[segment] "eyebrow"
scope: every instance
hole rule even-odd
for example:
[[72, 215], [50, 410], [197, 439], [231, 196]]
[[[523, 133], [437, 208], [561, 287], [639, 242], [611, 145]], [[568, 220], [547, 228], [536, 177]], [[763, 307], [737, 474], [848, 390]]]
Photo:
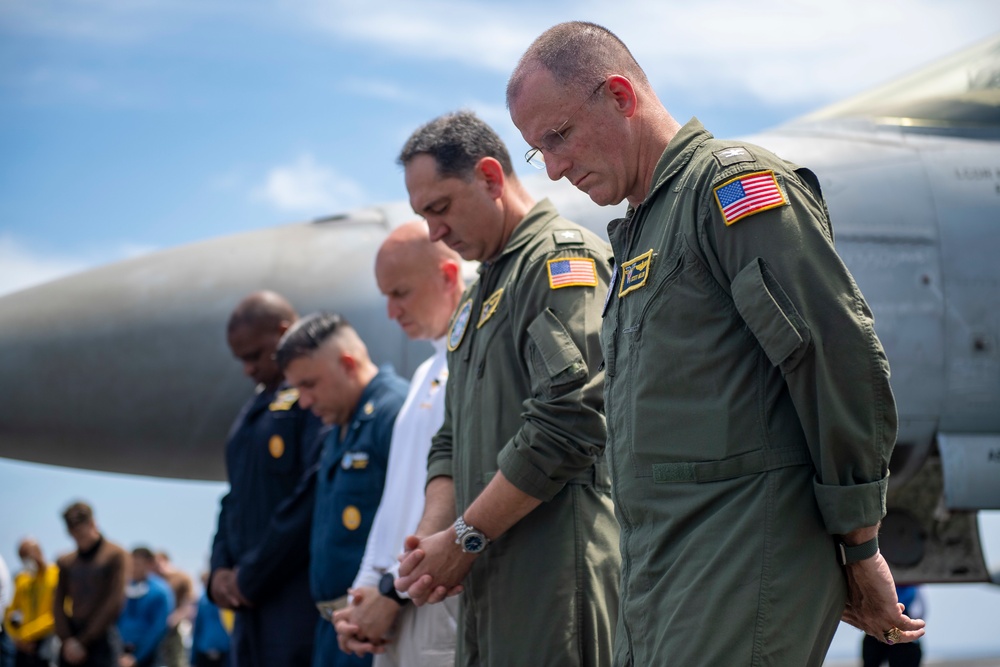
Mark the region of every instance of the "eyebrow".
[[443, 201], [449, 199], [449, 195], [443, 195], [435, 199], [430, 202], [423, 207], [420, 212], [430, 211], [438, 205]]

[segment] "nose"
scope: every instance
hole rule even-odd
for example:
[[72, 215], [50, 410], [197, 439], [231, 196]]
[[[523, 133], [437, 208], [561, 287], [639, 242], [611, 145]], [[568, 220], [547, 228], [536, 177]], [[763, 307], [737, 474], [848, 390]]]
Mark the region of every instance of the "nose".
[[398, 303], [395, 299], [390, 297], [387, 302], [387, 314], [390, 320], [397, 320], [401, 315], [402, 310]]
[[554, 154], [549, 153], [545, 155], [545, 169], [548, 176], [552, 181], [557, 181], [562, 178], [570, 166], [571, 162], [564, 157]]
[[307, 409], [311, 406], [313, 402], [311, 397], [308, 393], [304, 392], [300, 389], [298, 402], [299, 406], [303, 409]]
[[444, 238], [450, 230], [447, 225], [427, 219], [430, 243], [437, 242]]
[[256, 365], [252, 362], [243, 362], [243, 373], [248, 377], [252, 379], [254, 376], [256, 369]]

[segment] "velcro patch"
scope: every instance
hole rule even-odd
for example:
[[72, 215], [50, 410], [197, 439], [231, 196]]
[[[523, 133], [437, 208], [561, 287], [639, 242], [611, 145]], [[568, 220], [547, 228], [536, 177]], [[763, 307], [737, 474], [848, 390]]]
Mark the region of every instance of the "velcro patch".
[[746, 162], [753, 162], [756, 160], [745, 147], [739, 146], [722, 149], [713, 153], [720, 166], [725, 167], [735, 164]]
[[621, 286], [618, 297], [621, 297], [644, 286], [646, 283], [650, 274], [651, 261], [655, 250], [651, 249], [646, 252], [626, 262], [621, 265]]
[[554, 240], [556, 244], [582, 244], [584, 240], [582, 233], [578, 230], [567, 229], [553, 232]]
[[773, 171], [767, 170], [738, 176], [716, 187], [714, 193], [724, 221], [727, 226], [753, 214], [785, 205], [788, 203], [777, 182]]
[[572, 286], [597, 286], [597, 280], [595, 259], [589, 258], [566, 257], [548, 260], [547, 264], [549, 281], [551, 289], [557, 289]]
[[483, 301], [480, 318], [476, 326], [477, 329], [481, 328], [493, 315], [496, 311], [503, 293], [504, 289], [500, 288]]

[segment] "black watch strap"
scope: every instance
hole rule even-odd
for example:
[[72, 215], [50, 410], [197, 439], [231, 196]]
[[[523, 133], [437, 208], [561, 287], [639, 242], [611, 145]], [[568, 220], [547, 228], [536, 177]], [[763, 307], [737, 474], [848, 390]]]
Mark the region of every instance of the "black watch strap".
[[846, 545], [842, 540], [838, 544], [838, 552], [841, 564], [846, 566], [872, 557], [877, 553], [879, 548], [877, 535], [871, 539], [856, 546], [852, 546]]
[[386, 572], [381, 578], [379, 582], [378, 589], [381, 595], [386, 597], [394, 601], [401, 606], [405, 605], [411, 600], [408, 598], [404, 598], [399, 595], [394, 585], [394, 575], [390, 572]]

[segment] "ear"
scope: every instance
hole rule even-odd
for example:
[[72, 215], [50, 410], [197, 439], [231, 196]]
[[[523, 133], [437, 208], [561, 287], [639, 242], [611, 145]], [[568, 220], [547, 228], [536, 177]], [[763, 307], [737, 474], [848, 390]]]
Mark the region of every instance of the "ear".
[[444, 278], [446, 286], [450, 288], [457, 284], [460, 268], [458, 263], [453, 260], [447, 259], [440, 262], [440, 270]]
[[346, 351], [340, 353], [338, 360], [341, 366], [347, 374], [353, 376], [358, 368], [358, 363], [357, 359]]
[[633, 116], [637, 110], [638, 104], [637, 94], [630, 80], [623, 76], [619, 75], [612, 75], [608, 77], [606, 86], [614, 101], [617, 109], [624, 117], [629, 118]]
[[502, 166], [495, 158], [489, 157], [485, 157], [480, 159], [476, 166], [476, 170], [477, 176], [483, 178], [490, 194], [494, 199], [498, 199], [502, 196], [504, 188], [505, 178]]

